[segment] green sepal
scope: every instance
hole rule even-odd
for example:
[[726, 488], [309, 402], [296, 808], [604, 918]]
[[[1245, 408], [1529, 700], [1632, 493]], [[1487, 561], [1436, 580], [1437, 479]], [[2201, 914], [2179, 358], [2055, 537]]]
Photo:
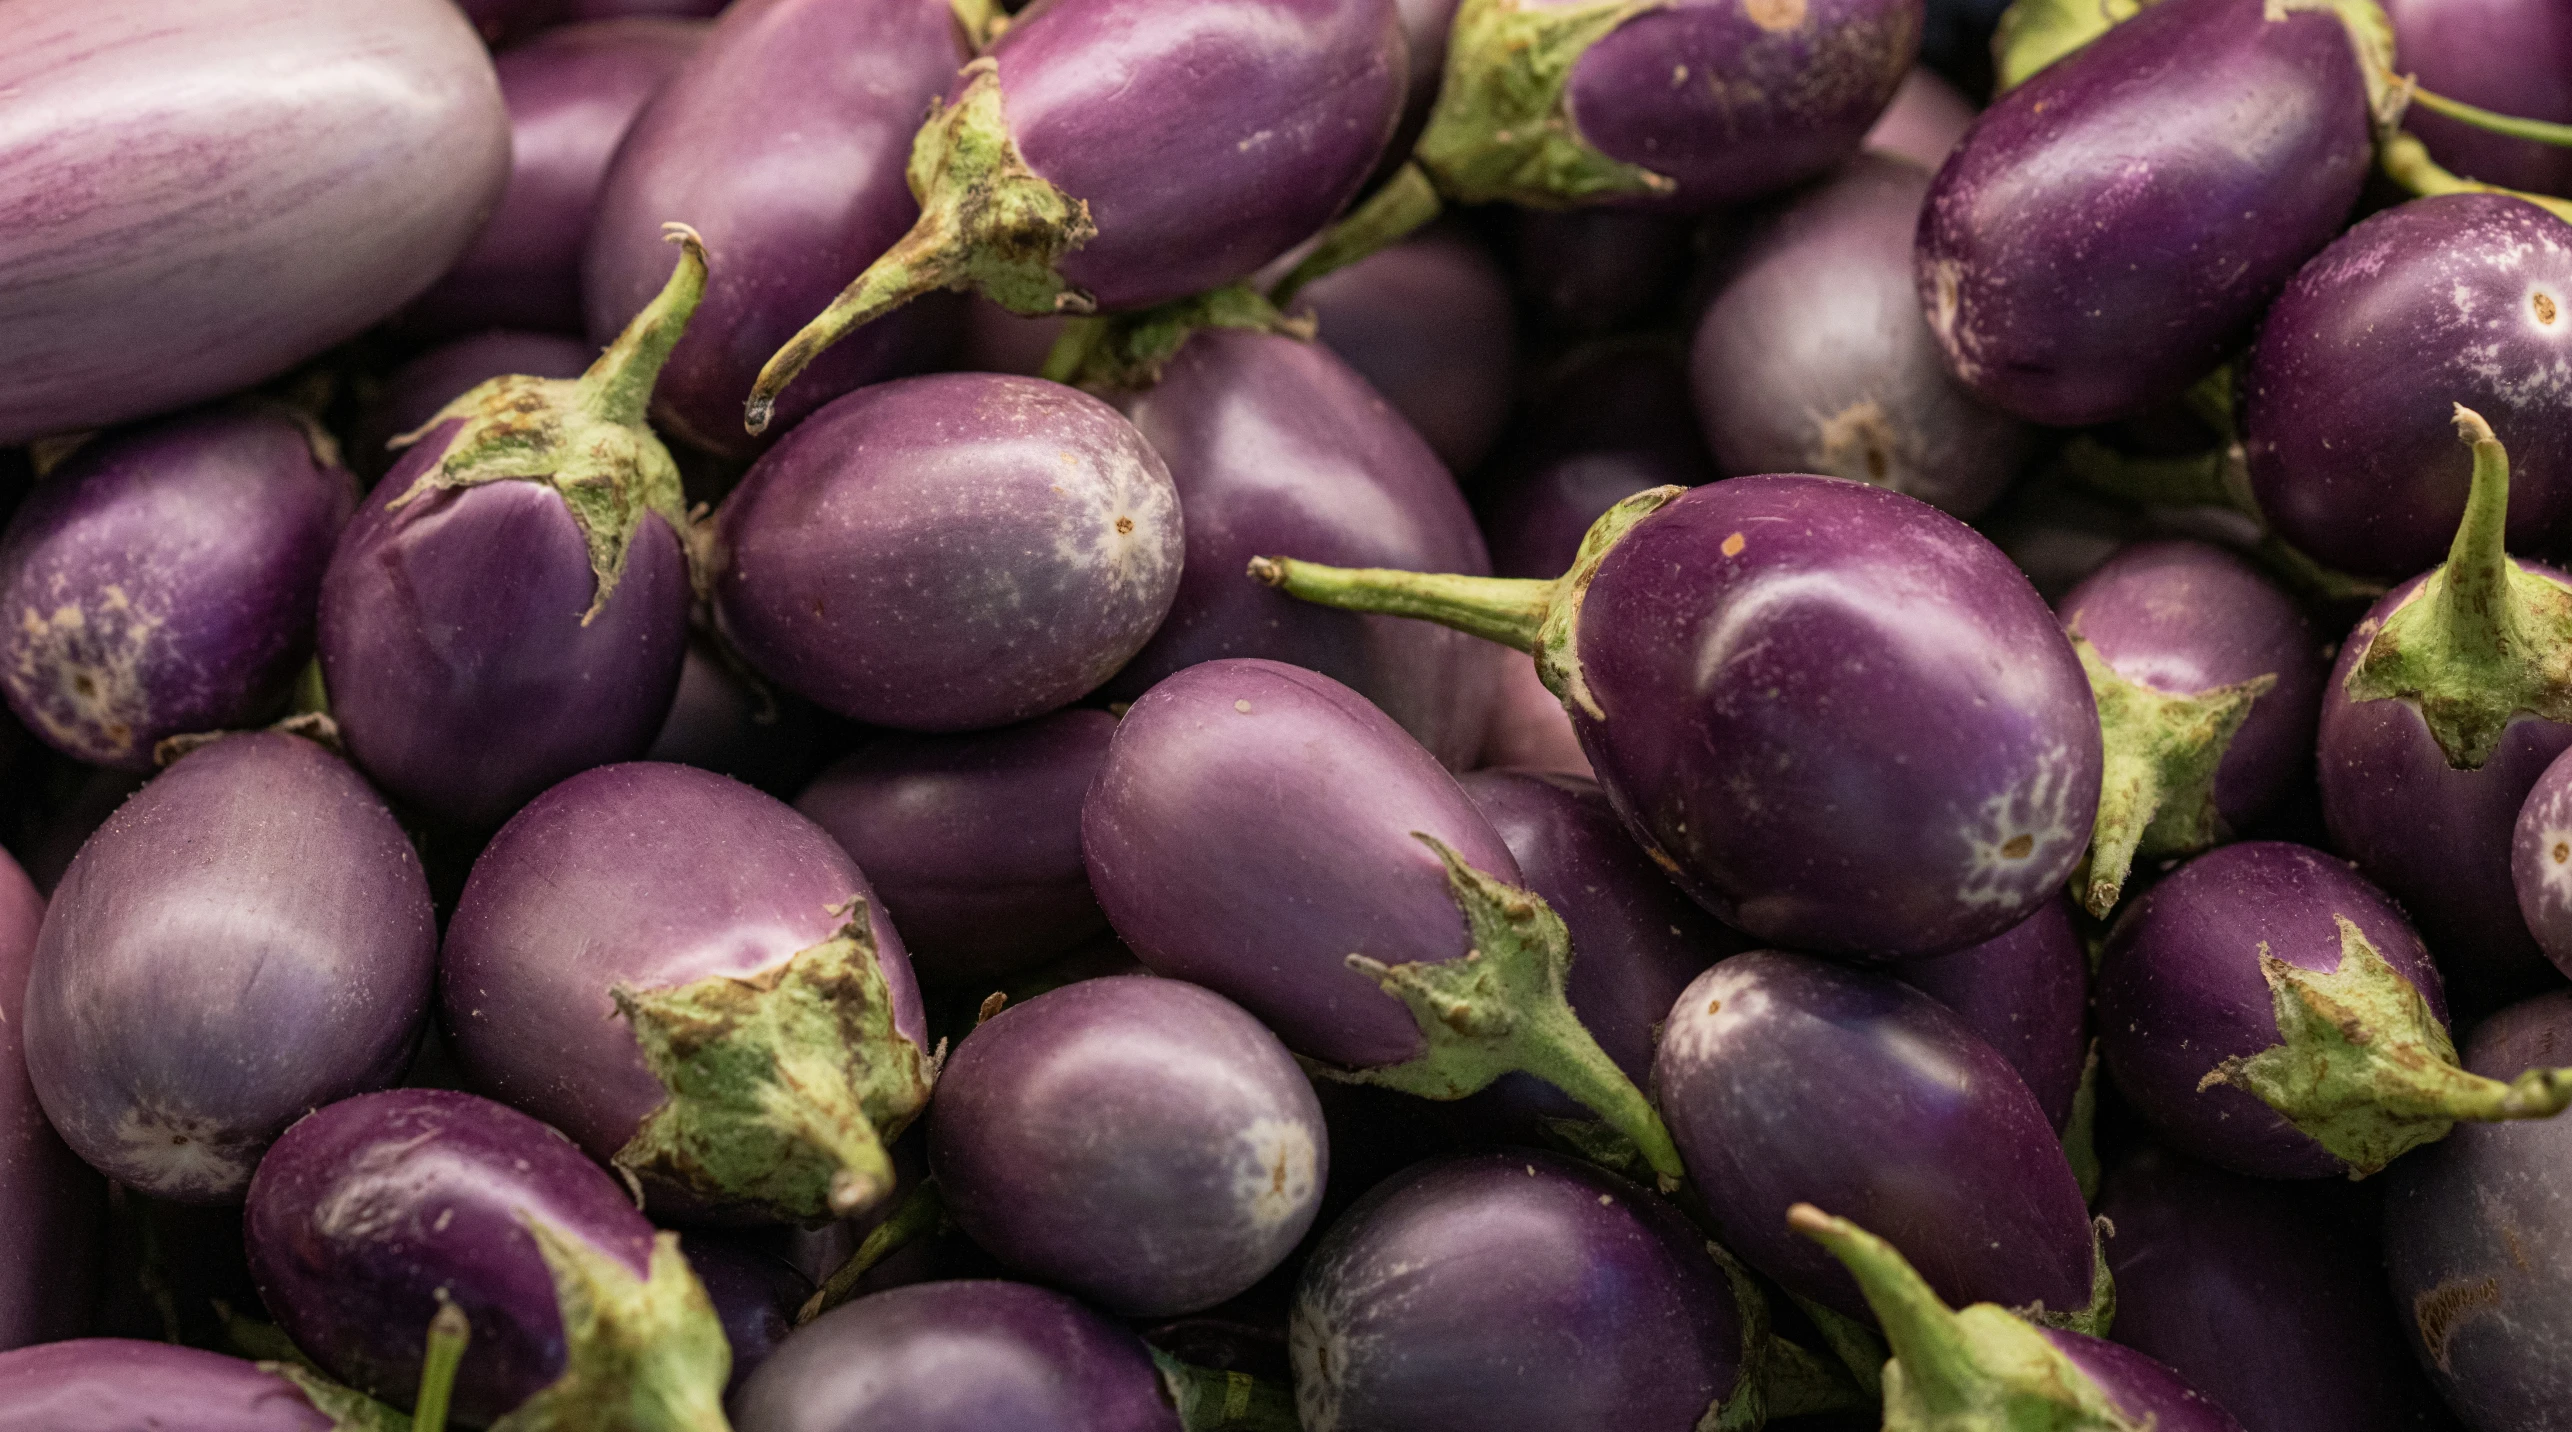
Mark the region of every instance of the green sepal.
[[1213, 1369], [1187, 1363], [1147, 1343], [1166, 1397], [1178, 1414], [1181, 1432], [1297, 1432], [1300, 1426], [1292, 1389], [1239, 1371]]
[[971, 52], [979, 53], [991, 41], [1005, 24], [1007, 14], [999, 0], [950, 0], [950, 8]]
[[851, 902], [838, 935], [751, 976], [716, 975], [664, 990], [612, 989], [650, 1069], [669, 1094], [613, 1159], [618, 1168], [681, 1188], [711, 1204], [780, 1221], [811, 1223], [860, 1212], [892, 1191], [895, 1176], [886, 1148], [926, 1103], [934, 1075], [929, 1055], [894, 1027], [892, 1003], [863, 902]]
[[731, 1432], [720, 1404], [731, 1366], [730, 1348], [708, 1295], [680, 1253], [677, 1234], [656, 1233], [646, 1278], [637, 1278], [625, 1262], [532, 1214], [522, 1216], [552, 1275], [564, 1333], [565, 1369], [561, 1376], [492, 1424], [489, 1432]]
[[[1585, 533], [1570, 570], [1557, 581], [1560, 596], [1550, 602], [1537, 631], [1532, 649], [1540, 679], [1566, 706], [1603, 721], [1607, 715], [1589, 691], [1576, 649], [1579, 620], [1589, 586], [1611, 551], [1634, 527], [1689, 491], [1685, 486], [1670, 485], [1631, 494], [1610, 508]], [[1737, 545], [1725, 553], [1729, 557], [1741, 550]]]
[[1748, 1268], [1721, 1245], [1709, 1240], [1703, 1246], [1726, 1277], [1741, 1327], [1740, 1350], [1733, 1389], [1706, 1408], [1693, 1432], [1760, 1432], [1771, 1415], [1772, 1371], [1777, 1345], [1766, 1295]]
[[2228, 828], [2216, 807], [2214, 787], [2219, 766], [2254, 702], [2277, 684], [2273, 673], [2187, 695], [2169, 694], [2119, 675], [2079, 631], [2077, 617], [2070, 637], [2092, 689], [2103, 738], [2103, 778], [2091, 846], [2074, 884], [2085, 909], [2103, 919], [2115, 906], [2134, 860], [2191, 854], [2225, 839]]
[[1014, 313], [1030, 316], [1091, 312], [1095, 302], [1060, 276], [1056, 264], [1097, 234], [1088, 205], [1037, 175], [1023, 159], [1007, 122], [995, 58], [984, 55], [963, 67], [954, 99], [932, 113], [915, 138], [905, 177], [922, 213], [914, 226], [769, 359], [757, 378], [745, 407], [745, 428], [754, 435], [768, 428], [777, 395], [824, 351], [849, 333], [920, 296], [944, 288], [972, 288]]
[[1282, 309], [1290, 307], [1293, 300], [1308, 284], [1381, 251], [1434, 220], [1444, 208], [1436, 189], [1418, 162], [1406, 162], [1373, 194], [1324, 233], [1322, 239], [1267, 293], [1270, 302]]
[[2095, 1204], [2103, 1175], [2096, 1149], [2097, 1088], [2100, 1059], [2098, 1039], [2091, 1038], [2073, 1100], [2060, 1140], [2085, 1204]]
[[1247, 284], [1233, 284], [1139, 312], [1076, 319], [1067, 324], [1046, 359], [1042, 377], [1097, 392], [1138, 392], [1156, 385], [1167, 365], [1196, 332], [1213, 327], [1276, 333], [1302, 340], [1313, 338], [1312, 321], [1291, 319]]
[[1996, 94], [2005, 92], [2134, 16], [2155, 0], [2014, 0], [2001, 14], [1991, 40]]
[[318, 1412], [331, 1420], [332, 1432], [412, 1432], [412, 1419], [399, 1411], [329, 1379], [303, 1363], [291, 1361], [261, 1361], [258, 1367], [291, 1383]]
[[934, 1179], [922, 1179], [889, 1217], [869, 1231], [847, 1260], [831, 1272], [799, 1309], [795, 1321], [800, 1326], [854, 1297], [864, 1275], [897, 1251], [923, 1239], [934, 1237], [953, 1226]]
[[2078, 1309], [2052, 1310], [2039, 1303], [2010, 1310], [2032, 1324], [2099, 1338], [2107, 1337], [2113, 1323], [2116, 1306], [2115, 1283], [2103, 1250], [2107, 1225], [2105, 1219], [2094, 1219], [2091, 1225], [2093, 1261], [2091, 1294], [2086, 1305]]
[[1569, 109], [1567, 90], [1573, 69], [1592, 44], [1639, 15], [1667, 7], [1672, 0], [1599, 0], [1563, 5], [1528, 4], [1526, 0], [1462, 0], [1450, 29], [1446, 67], [1437, 102], [1413, 155], [1444, 195], [1464, 203], [1510, 202], [1537, 208], [1564, 208], [1613, 196], [1669, 194], [1678, 187], [1670, 178], [1605, 155], [1581, 137]]

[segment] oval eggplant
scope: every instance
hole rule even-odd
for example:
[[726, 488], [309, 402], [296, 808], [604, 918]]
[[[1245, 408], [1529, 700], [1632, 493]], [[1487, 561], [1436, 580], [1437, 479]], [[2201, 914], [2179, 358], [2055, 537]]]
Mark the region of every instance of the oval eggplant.
[[42, 1344], [0, 1354], [0, 1432], [144, 1432], [181, 1425], [193, 1432], [336, 1432], [345, 1424], [318, 1409], [302, 1390], [284, 1376], [248, 1362], [191, 1347], [119, 1338], [92, 1338]]
[[1941, 1001], [2011, 1064], [2058, 1133], [2066, 1129], [2074, 1111], [2089, 1052], [2089, 960], [2067, 899], [2056, 899], [2001, 936], [1948, 954], [1905, 960], [1889, 970], [1897, 979]]
[[[2383, 0], [2393, 26], [2402, 70], [2431, 92], [2504, 114], [2559, 123], [2572, 122], [2572, 17], [2556, 5], [2525, 0]], [[2435, 113], [2417, 102], [2404, 111], [2403, 126], [2421, 138], [2438, 162], [2462, 175], [2514, 189], [2572, 197], [2572, 150], [2493, 133]]]
[[[13, 859], [0, 851], [0, 1351], [77, 1336], [87, 1328], [103, 1273], [99, 1258], [108, 1195], [100, 1177], [77, 1158], [50, 1127], [30, 1083], [23, 1054], [24, 999], [45, 903]], [[8, 1425], [9, 1413], [0, 1409], [0, 1428]]]
[[568, 380], [579, 377], [599, 355], [587, 342], [557, 334], [499, 331], [458, 338], [406, 362], [386, 378], [382, 392], [360, 416], [351, 434], [350, 462], [369, 481], [378, 480], [399, 459], [393, 439], [426, 427], [446, 406], [489, 379], [512, 375]]
[[1515, 324], [1507, 278], [1487, 251], [1463, 232], [1438, 229], [1404, 240], [1301, 287], [1293, 306], [1317, 321], [1316, 336], [1409, 423], [1453, 474], [1472, 473], [1492, 450], [1509, 412], [1515, 375]]

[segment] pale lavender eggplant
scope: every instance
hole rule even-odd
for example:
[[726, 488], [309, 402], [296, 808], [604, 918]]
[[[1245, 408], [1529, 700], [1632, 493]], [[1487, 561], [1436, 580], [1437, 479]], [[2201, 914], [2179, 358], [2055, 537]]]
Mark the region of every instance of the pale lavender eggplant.
[[685, 1238], [685, 1256], [713, 1306], [731, 1353], [731, 1372], [725, 1388], [727, 1398], [736, 1391], [794, 1330], [796, 1314], [814, 1292], [814, 1282], [786, 1261], [739, 1238], [712, 1231], [690, 1231]]
[[341, 1424], [321, 1411], [286, 1378], [239, 1359], [171, 1343], [114, 1338], [93, 1338], [48, 1343], [0, 1353], [0, 1432], [147, 1432], [184, 1426], [190, 1432], [335, 1432]]
[[996, 731], [940, 736], [882, 735], [830, 766], [796, 798], [797, 809], [824, 829], [866, 870], [907, 946], [921, 982], [937, 986], [991, 985], [1104, 935], [1108, 924], [1089, 888], [1081, 851], [1080, 814], [1085, 793], [1104, 762], [1117, 720], [1103, 711], [1079, 709]]
[[1912, 272], [1913, 240], [1930, 180], [1926, 171], [1884, 154], [1861, 154], [1760, 222], [1726, 258], [1724, 280], [1695, 326], [1690, 365], [1697, 413], [1721, 473], [1814, 472], [1871, 482], [1971, 519], [1993, 503], [2032, 456], [2035, 436], [2026, 424], [1986, 404], [1945, 372], [1936, 338], [1921, 311]]
[[351, 434], [349, 457], [354, 467], [369, 480], [379, 479], [399, 458], [389, 441], [427, 425], [446, 405], [489, 379], [510, 375], [563, 379], [578, 378], [599, 354], [585, 341], [551, 333], [496, 331], [454, 339], [407, 362], [387, 376], [382, 391], [359, 418]]
[[1595, 773], [1558, 698], [1545, 687], [1533, 667], [1513, 663], [1504, 667], [1500, 688], [1478, 762], [1481, 767], [1523, 768], [1593, 778]]
[[1143, 647], [1170, 608], [1181, 581], [1182, 511], [1168, 468], [1137, 429], [1104, 403], [1063, 385], [1009, 375], [944, 374], [885, 383], [838, 400], [762, 458], [718, 513], [713, 596], [724, 632], [759, 671], [828, 710], [860, 721], [918, 731], [962, 731], [1006, 725], [1055, 710], [1099, 687]]
[[2572, 971], [2572, 760], [2559, 754], [2544, 770], [2526, 796], [2514, 823], [2510, 853], [2512, 884], [2522, 918], [2541, 951], [2561, 969]]
[[1379, 1186], [1334, 1225], [1299, 1278], [1289, 1337], [1302, 1426], [1344, 1432], [1581, 1432], [1603, 1428], [1674, 1432], [1715, 1425], [1710, 1415], [1742, 1389], [1745, 1313], [1698, 1232], [1674, 1209], [1641, 1188], [1602, 1170], [1542, 1152], [1483, 1153], [1419, 1166]]
[[0, 534], [0, 610], [8, 614], [0, 647], [0, 690], [27, 729], [78, 761], [146, 769], [161, 738], [251, 724], [276, 714], [310, 652], [322, 571], [357, 501], [357, 485], [312, 426], [283, 410], [246, 405], [202, 411], [89, 441], [33, 491]]
[[1637, 210], [1592, 209], [1522, 210], [1513, 214], [1511, 261], [1516, 287], [1544, 327], [1563, 333], [1594, 336], [1654, 324], [1676, 305], [1689, 268], [1692, 224], [1686, 217]]
[[237, 1202], [262, 1151], [296, 1118], [317, 1105], [392, 1083], [408, 1062], [426, 1017], [437, 934], [422, 865], [390, 813], [352, 769], [318, 744], [283, 733], [231, 735], [184, 756], [121, 807], [81, 849], [49, 904], [28, 985], [23, 1033], [29, 1075], [53, 1125], [86, 1160], [128, 1186], [156, 1197], [199, 1203]]
[[1322, 1109], [1304, 1073], [1274, 1034], [1222, 995], [1176, 980], [1126, 977], [1081, 981], [1006, 1008], [967, 1035], [944, 1067], [929, 1115], [928, 1153], [941, 1195], [957, 1226], [1011, 1270], [1128, 1317], [1163, 1317], [1204, 1310], [1242, 1293], [1282, 1263], [1313, 1222], [1328, 1173]]
[[694, 766], [726, 775], [783, 798], [800, 788], [820, 763], [818, 722], [809, 707], [791, 697], [762, 688], [719, 649], [713, 637], [692, 633], [677, 690], [667, 717], [643, 759]]
[[858, 1299], [797, 1330], [730, 1404], [737, 1432], [837, 1432], [879, 1427], [921, 1432], [1179, 1432], [1179, 1416], [1163, 1399], [1160, 1378], [1141, 1340], [1062, 1294], [1006, 1281], [951, 1281], [910, 1285]]
[[1418, 432], [1452, 474], [1469, 474], [1488, 456], [1509, 413], [1515, 376], [1515, 321], [1507, 277], [1489, 253], [1465, 232], [1439, 228], [1394, 245], [1314, 281], [1300, 290], [1293, 307], [1317, 320], [1318, 341], [1338, 356]]
[[0, 852], [0, 1351], [76, 1336], [87, 1329], [103, 1272], [100, 1257], [108, 1194], [102, 1180], [67, 1148], [48, 1123], [29, 1081], [23, 1054], [23, 1002], [45, 903], [13, 859]]
[[[1717, 478], [1696, 419], [1682, 350], [1656, 340], [1605, 345], [1574, 356], [1531, 399], [1508, 456], [1477, 496], [1495, 575], [1549, 580], [1569, 570], [1590, 527], [1616, 502], [1657, 485], [1697, 486]], [[1590, 210], [1571, 213], [1599, 218], [1620, 212]]]
[[[2544, 0], [2385, 0], [2384, 8], [2393, 23], [2400, 70], [2431, 92], [2504, 114], [2559, 123], [2572, 123], [2572, 14]], [[2494, 133], [2432, 112], [2416, 102], [2404, 112], [2403, 127], [2418, 135], [2438, 162], [2461, 175], [2510, 188], [2572, 197], [2572, 150]]]
[[1897, 979], [1941, 1001], [2011, 1064], [2058, 1133], [2065, 1129], [2072, 1114], [2090, 1048], [2088, 955], [2074, 922], [2069, 897], [2052, 901], [2002, 935], [1949, 954], [1910, 959], [1890, 968]]
[[1856, 1318], [1867, 1314], [1857, 1283], [1829, 1253], [1788, 1227], [1787, 1211], [1798, 1202], [1830, 1208], [1894, 1244], [1950, 1305], [1980, 1302], [2077, 1314], [2092, 1304], [2092, 1233], [2082, 1194], [2044, 1110], [2004, 1057], [1947, 1006], [1891, 977], [1800, 955], [1763, 951], [1724, 960], [1695, 980], [1669, 1014], [1653, 1069], [1653, 1089], [1723, 1244], [1791, 1292]]
[[2278, 287], [2338, 232], [2369, 172], [2373, 156], [2365, 80], [2346, 25], [2328, 8], [2287, 12], [2271, 21], [2258, 0], [2167, 0], [2001, 95], [1939, 171], [1920, 219], [1917, 253], [1918, 292], [1951, 370], [1987, 402], [2036, 422], [2070, 426], [2135, 415], [2181, 393], [2239, 346]]
[[508, 124], [488, 56], [450, 0], [139, 0], [102, 7], [83, 0], [41, 0], [13, 8], [10, 42], [0, 64], [0, 124], [19, 137], [0, 158], [0, 191], [11, 195], [12, 217], [0, 249], [0, 348], [12, 356], [0, 384], [0, 444], [139, 418], [231, 392], [271, 377], [355, 334], [425, 290], [463, 250], [499, 196], [509, 168]]
[[1950, 81], [1926, 66], [1913, 68], [1903, 80], [1892, 101], [1864, 138], [1864, 148], [1897, 156], [1934, 173], [1971, 127], [1977, 113], [1974, 103]]
[[1184, 667], [1219, 658], [1259, 656], [1310, 668], [1347, 684], [1384, 710], [1450, 767], [1472, 765], [1490, 715], [1500, 662], [1472, 639], [1407, 621], [1318, 610], [1240, 580], [1247, 559], [1268, 551], [1311, 551], [1324, 561], [1487, 572], [1489, 558], [1463, 498], [1428, 447], [1354, 371], [1324, 348], [1245, 330], [1208, 330], [1192, 336], [1153, 388], [1123, 401], [1138, 430], [1168, 464], [1186, 522], [1187, 554], [1171, 611], [1151, 640], [1105, 689], [1112, 698], [1130, 700]]

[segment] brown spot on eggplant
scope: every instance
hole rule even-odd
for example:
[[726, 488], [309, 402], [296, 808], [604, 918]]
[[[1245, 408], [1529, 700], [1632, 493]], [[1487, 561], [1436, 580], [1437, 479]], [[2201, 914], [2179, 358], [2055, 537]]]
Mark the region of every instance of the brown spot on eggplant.
[[2413, 1315], [2426, 1353], [2442, 1373], [2453, 1373], [2449, 1352], [2450, 1341], [2459, 1324], [2475, 1311], [2497, 1305], [2501, 1296], [2497, 1279], [2488, 1275], [2475, 1281], [2449, 1280], [2414, 1298]]

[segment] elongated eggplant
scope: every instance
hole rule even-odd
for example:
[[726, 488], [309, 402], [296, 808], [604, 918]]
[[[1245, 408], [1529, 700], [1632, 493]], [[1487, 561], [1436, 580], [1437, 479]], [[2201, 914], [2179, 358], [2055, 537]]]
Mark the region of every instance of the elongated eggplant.
[[586, 342], [557, 334], [498, 331], [457, 338], [407, 362], [387, 376], [382, 392], [360, 416], [350, 436], [348, 461], [368, 481], [378, 480], [399, 458], [394, 439], [430, 424], [443, 408], [487, 380], [512, 375], [559, 379], [578, 378], [598, 355]]
[[29, 1081], [23, 1054], [24, 998], [45, 904], [16, 862], [0, 852], [0, 1351], [76, 1336], [87, 1329], [103, 1271], [99, 1260], [107, 1196], [104, 1182], [69, 1150], [49, 1125]]
[[241, 1360], [190, 1347], [120, 1338], [94, 1338], [46, 1343], [0, 1354], [0, 1432], [140, 1432], [181, 1425], [195, 1432], [343, 1432], [345, 1424], [318, 1409], [303, 1391], [281, 1374]]
[[2074, 925], [2070, 900], [2057, 899], [1998, 937], [1948, 954], [1905, 960], [1890, 969], [1896, 978], [1946, 1004], [1976, 1034], [2009, 1061], [2058, 1132], [2065, 1130], [2074, 1110], [2089, 1051], [2088, 954]]
[[1317, 339], [1342, 359], [1418, 432], [1452, 473], [1470, 475], [1493, 449], [1509, 412], [1515, 377], [1515, 323], [1506, 276], [1485, 248], [1464, 233], [1439, 228], [1406, 240], [1316, 280], [1299, 290], [1294, 307], [1315, 319]]
[[[2556, 6], [2524, 0], [2383, 0], [2393, 25], [2401, 70], [2429, 91], [2492, 111], [2537, 120], [2572, 124], [2572, 18]], [[2404, 128], [2419, 136], [2439, 163], [2468, 177], [2515, 189], [2572, 197], [2572, 150], [2474, 128], [2414, 102], [2404, 113]]]

